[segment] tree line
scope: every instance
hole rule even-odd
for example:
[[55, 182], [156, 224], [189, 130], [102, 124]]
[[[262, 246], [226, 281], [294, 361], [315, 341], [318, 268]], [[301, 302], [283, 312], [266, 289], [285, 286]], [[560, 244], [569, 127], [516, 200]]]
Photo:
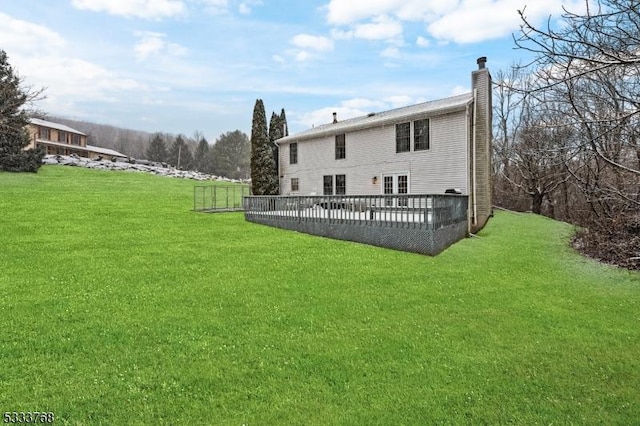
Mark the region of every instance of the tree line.
[[211, 146], [201, 132], [196, 132], [192, 138], [188, 138], [183, 135], [174, 136], [170, 134], [155, 133], [151, 136], [145, 154], [147, 160], [159, 162], [165, 162], [179, 169], [196, 171], [236, 179], [249, 179], [249, 160], [250, 156], [249, 139], [247, 135], [239, 130], [234, 130], [220, 135]]
[[494, 192], [496, 204], [512, 209], [528, 210], [579, 225], [581, 229], [575, 241], [577, 247], [600, 259], [640, 270], [640, 106], [640, 7], [637, 2], [622, 0], [601, 0], [587, 4], [587, 12], [580, 14], [565, 10], [557, 26], [536, 27], [527, 20], [525, 11], [520, 12], [522, 23], [520, 34], [514, 37], [516, 46], [532, 54], [534, 60], [525, 66], [517, 65], [496, 74], [494, 105]]

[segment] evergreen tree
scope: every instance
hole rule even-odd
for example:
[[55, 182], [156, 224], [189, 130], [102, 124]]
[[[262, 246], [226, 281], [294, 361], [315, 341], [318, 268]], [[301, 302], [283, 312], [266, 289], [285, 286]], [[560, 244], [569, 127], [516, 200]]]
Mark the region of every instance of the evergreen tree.
[[43, 149], [34, 149], [24, 150], [30, 141], [26, 128], [29, 122], [28, 115], [24, 108], [25, 104], [34, 99], [34, 94], [22, 89], [21, 84], [21, 79], [16, 75], [8, 62], [8, 58], [4, 50], [0, 50], [0, 170], [15, 172], [36, 172], [41, 165], [44, 154]]
[[222, 135], [218, 138], [210, 151], [210, 157], [212, 164], [212, 173], [216, 175], [236, 179], [247, 179], [250, 173], [249, 168], [249, 161], [251, 149], [248, 136], [243, 132], [236, 130]]
[[185, 141], [182, 135], [178, 135], [174, 141], [169, 151], [167, 159], [168, 163], [177, 168], [183, 170], [188, 170], [193, 162], [193, 158], [190, 151], [188, 146]]
[[159, 133], [154, 133], [151, 138], [145, 155], [147, 160], [159, 162], [165, 161], [167, 157], [167, 152], [164, 140], [163, 135]]
[[207, 163], [209, 162], [209, 157], [208, 155], [210, 147], [207, 141], [204, 137], [201, 137], [198, 144], [193, 156], [193, 167], [196, 171], [203, 172], [208, 171], [210, 168]]
[[263, 101], [257, 98], [253, 114], [251, 141], [251, 168], [252, 190], [254, 195], [277, 195], [279, 191], [278, 176], [272, 172], [277, 169], [277, 165], [275, 161], [274, 154], [267, 130], [266, 116]]
[[269, 128], [269, 135], [270, 145], [273, 152], [274, 161], [273, 168], [270, 172], [278, 179], [279, 152], [279, 148], [276, 141], [284, 136], [284, 124], [281, 119], [281, 116], [273, 112], [271, 118]]
[[283, 130], [283, 137], [289, 136], [288, 125], [284, 108], [282, 108], [280, 116], [280, 122], [282, 126]]

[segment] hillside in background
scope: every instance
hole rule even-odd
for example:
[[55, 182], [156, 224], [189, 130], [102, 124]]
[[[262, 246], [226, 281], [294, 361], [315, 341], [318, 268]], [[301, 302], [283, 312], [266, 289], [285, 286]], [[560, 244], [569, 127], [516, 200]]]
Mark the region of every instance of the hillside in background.
[[128, 156], [136, 158], [145, 158], [145, 152], [149, 143], [151, 133], [143, 131], [116, 127], [111, 125], [101, 124], [64, 118], [51, 115], [46, 115], [46, 120], [66, 125], [82, 132], [88, 135], [88, 144], [100, 147], [114, 149]]

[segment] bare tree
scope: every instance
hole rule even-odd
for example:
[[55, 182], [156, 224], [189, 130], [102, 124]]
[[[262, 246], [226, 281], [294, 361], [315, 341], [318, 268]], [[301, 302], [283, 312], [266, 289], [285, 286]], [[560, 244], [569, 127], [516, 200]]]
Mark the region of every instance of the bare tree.
[[[585, 11], [581, 13], [565, 10], [556, 29], [551, 18], [543, 28], [536, 27], [528, 20], [524, 11], [520, 12], [522, 21], [521, 34], [514, 39], [517, 46], [534, 54], [534, 59], [529, 65], [531, 86], [520, 88], [522, 95], [546, 105], [550, 113], [541, 124], [558, 130], [565, 129], [574, 135], [562, 151], [564, 166], [582, 195], [589, 214], [578, 221], [590, 229], [601, 247], [610, 247], [604, 241], [631, 242], [618, 252], [623, 265], [630, 259], [640, 259], [640, 245], [638, 238], [631, 238], [639, 232], [640, 214], [640, 147], [639, 143], [640, 99], [640, 2], [625, 0], [585, 0]], [[610, 249], [604, 249], [597, 255], [605, 257]]]
[[[582, 15], [565, 10], [560, 29], [554, 30], [548, 22], [546, 29], [535, 28], [527, 19], [524, 10], [520, 12], [523, 24], [521, 34], [515, 41], [518, 47], [534, 53], [535, 59], [529, 66], [534, 67], [537, 86], [528, 89], [528, 94], [570, 106], [563, 125], [579, 127], [586, 137], [583, 143], [598, 157], [610, 166], [640, 176], [639, 164], [630, 164], [625, 151], [631, 150], [637, 156], [638, 148], [637, 137], [628, 135], [625, 127], [640, 116], [640, 100], [637, 96], [640, 86], [640, 3], [623, 0], [598, 0], [594, 12], [589, 7], [590, 1], [585, 2], [587, 13]], [[610, 142], [612, 138], [624, 136], [615, 143], [619, 146], [611, 150]]]

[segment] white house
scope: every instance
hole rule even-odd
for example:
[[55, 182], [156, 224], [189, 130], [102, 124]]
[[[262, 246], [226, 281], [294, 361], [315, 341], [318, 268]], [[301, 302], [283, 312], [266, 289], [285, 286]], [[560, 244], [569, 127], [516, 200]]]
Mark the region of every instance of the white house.
[[486, 57], [478, 58], [478, 69], [472, 72], [470, 93], [342, 121], [338, 120], [334, 112], [334, 121], [278, 140], [279, 152], [280, 194], [285, 195], [343, 195], [412, 194], [441, 194], [453, 189], [469, 197], [469, 222], [472, 233], [482, 228], [492, 213], [491, 151], [492, 131], [492, 86], [490, 73], [485, 67]]

